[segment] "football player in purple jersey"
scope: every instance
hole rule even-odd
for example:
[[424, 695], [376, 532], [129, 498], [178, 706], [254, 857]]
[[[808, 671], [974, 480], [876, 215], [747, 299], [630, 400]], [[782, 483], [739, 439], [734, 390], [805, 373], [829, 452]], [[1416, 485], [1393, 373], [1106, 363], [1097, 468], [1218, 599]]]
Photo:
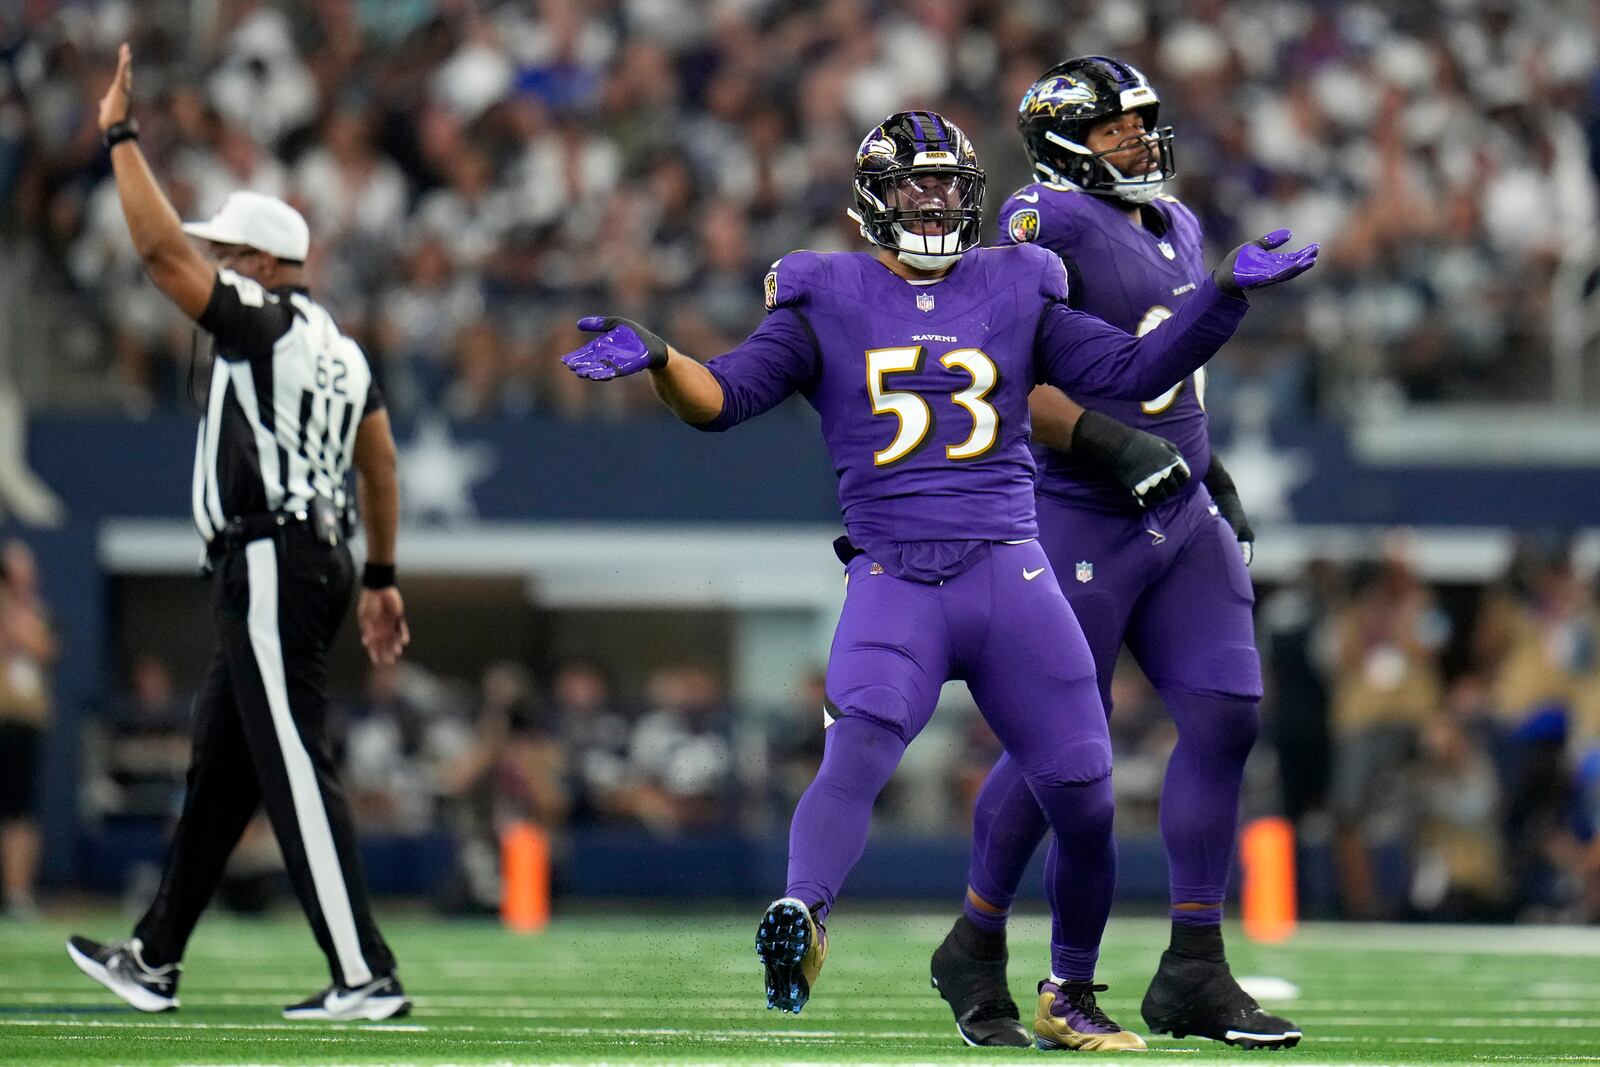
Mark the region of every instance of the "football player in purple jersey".
[[702, 365], [639, 324], [615, 317], [583, 318], [579, 327], [599, 335], [563, 360], [575, 373], [598, 381], [649, 369], [658, 395], [681, 419], [704, 430], [725, 431], [800, 392], [820, 414], [822, 432], [838, 475], [847, 594], [827, 667], [824, 761], [792, 817], [787, 891], [766, 910], [755, 935], [770, 1007], [799, 1012], [811, 994], [828, 948], [823, 922], [865, 844], [872, 803], [930, 716], [945, 680], [963, 678], [1055, 833], [1046, 874], [1054, 921], [1049, 976], [1041, 985], [1033, 1038], [1041, 1047], [1097, 1050], [1145, 1047], [1096, 1006], [1094, 971], [1114, 884], [1109, 740], [1091, 655], [1036, 537], [1028, 394], [1039, 381], [1085, 395], [1133, 398], [1162, 393], [1190, 376], [1231, 335], [1247, 308], [1243, 290], [1285, 280], [1313, 266], [1317, 247], [1282, 254], [1255, 242], [1235, 249], [1168, 323], [1140, 339], [1068, 306], [1065, 269], [1057, 256], [1036, 244], [978, 248], [984, 177], [967, 136], [936, 113], [915, 110], [890, 116], [861, 142], [855, 166], [854, 213], [873, 252], [787, 254], [764, 279], [768, 318], [737, 348]]
[[[1064, 450], [1040, 449], [1039, 539], [1088, 640], [1105, 709], [1111, 712], [1111, 680], [1124, 642], [1160, 693], [1179, 731], [1161, 796], [1160, 823], [1169, 868], [1172, 938], [1142, 1004], [1143, 1019], [1153, 1032], [1201, 1036], [1246, 1047], [1293, 1047], [1302, 1034], [1291, 1022], [1264, 1011], [1235, 981], [1225, 960], [1220, 923], [1235, 839], [1243, 767], [1257, 733], [1262, 681], [1252, 622], [1253, 591], [1246, 569], [1253, 537], [1232, 480], [1209, 448], [1203, 367], [1161, 392], [1133, 397], [1100, 389], [1076, 390], [1071, 400], [1047, 383], [1033, 391], [1034, 437]], [[1053, 66], [1027, 91], [1019, 107], [1019, 125], [1039, 179], [1008, 198], [999, 219], [1004, 240], [1056, 251], [1068, 268], [1068, 303], [1130, 333], [1144, 334], [1185, 311], [1206, 283], [1200, 228], [1190, 211], [1162, 190], [1174, 174], [1171, 128], [1157, 126], [1159, 98], [1140, 71], [1114, 59], [1084, 56]], [[934, 977], [968, 1042], [1014, 1044], [1024, 1035], [1005, 981], [1005, 919], [1025, 867], [1048, 828], [1013, 758], [1001, 757], [975, 804], [973, 849], [964, 913], [931, 960]], [[1201, 482], [1186, 482], [1190, 470], [1205, 473]]]

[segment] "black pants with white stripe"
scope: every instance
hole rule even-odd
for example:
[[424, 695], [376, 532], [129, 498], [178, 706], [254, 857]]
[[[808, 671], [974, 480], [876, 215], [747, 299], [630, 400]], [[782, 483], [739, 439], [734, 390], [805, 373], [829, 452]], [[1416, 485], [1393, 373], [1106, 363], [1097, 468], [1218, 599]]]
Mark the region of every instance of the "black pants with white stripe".
[[221, 646], [195, 705], [194, 742], [184, 804], [157, 897], [136, 928], [146, 962], [154, 966], [181, 959], [189, 936], [214, 892], [232, 850], [259, 806], [265, 806], [294, 888], [337, 982], [354, 987], [394, 971], [394, 960], [373, 919], [348, 802], [337, 781], [327, 736], [327, 649], [349, 605], [354, 573], [348, 548], [318, 542], [304, 523], [292, 524], [218, 558], [212, 577], [212, 606]]

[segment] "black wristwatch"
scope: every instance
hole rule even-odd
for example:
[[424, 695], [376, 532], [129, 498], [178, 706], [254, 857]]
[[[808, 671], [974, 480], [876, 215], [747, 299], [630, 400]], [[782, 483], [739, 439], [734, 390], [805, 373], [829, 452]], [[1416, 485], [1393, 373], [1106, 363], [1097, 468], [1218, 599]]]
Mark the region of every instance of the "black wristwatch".
[[129, 117], [112, 124], [103, 131], [102, 142], [105, 147], [109, 149], [120, 143], [130, 140], [136, 140], [139, 134], [139, 126], [136, 119]]

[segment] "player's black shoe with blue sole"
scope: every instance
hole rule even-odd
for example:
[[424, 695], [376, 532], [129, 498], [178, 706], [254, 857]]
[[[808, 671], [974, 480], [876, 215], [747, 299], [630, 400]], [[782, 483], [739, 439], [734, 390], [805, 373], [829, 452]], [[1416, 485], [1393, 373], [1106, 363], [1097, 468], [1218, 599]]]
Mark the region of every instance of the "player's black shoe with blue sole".
[[773, 902], [766, 911], [756, 934], [756, 951], [765, 968], [765, 985], [768, 1008], [798, 1014], [807, 1002], [827, 954], [826, 930], [814, 918], [809, 908], [797, 898], [785, 897]]

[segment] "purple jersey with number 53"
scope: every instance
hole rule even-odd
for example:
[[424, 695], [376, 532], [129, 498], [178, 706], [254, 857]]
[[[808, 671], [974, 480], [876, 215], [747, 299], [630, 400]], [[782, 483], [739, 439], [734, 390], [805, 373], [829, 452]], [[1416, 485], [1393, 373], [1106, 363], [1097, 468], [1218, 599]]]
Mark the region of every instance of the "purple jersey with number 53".
[[[1058, 186], [1036, 183], [1014, 193], [1001, 208], [1000, 226], [1004, 241], [1039, 244], [1057, 253], [1068, 265], [1072, 305], [1135, 335], [1146, 332], [1173, 315], [1209, 275], [1204, 260], [1200, 227], [1192, 213], [1174, 198], [1160, 196], [1143, 209], [1145, 223], [1135, 228], [1119, 203]], [[1210, 465], [1210, 446], [1204, 403], [1205, 371], [1202, 367], [1177, 387], [1132, 401], [1082, 391], [1072, 396], [1081, 405], [1173, 442], [1182, 452], [1194, 476], [1182, 492], [1192, 492]], [[1137, 510], [1126, 488], [1101, 469], [1041, 446], [1035, 450], [1040, 462], [1039, 492], [1067, 503], [1112, 511]]]
[[970, 250], [941, 280], [919, 285], [901, 278], [871, 254], [797, 252], [780, 259], [766, 279], [768, 318], [738, 349], [707, 362], [725, 394], [722, 413], [701, 428], [720, 431], [767, 410], [795, 391], [802, 393], [821, 415], [821, 428], [838, 476], [840, 504], [849, 539], [862, 549], [912, 542], [1008, 541], [1035, 537], [1033, 460], [1028, 445], [1027, 394], [1041, 380], [1080, 395], [1137, 397], [1158, 394], [1191, 373], [1231, 334], [1247, 305], [1205, 282], [1203, 297], [1165, 329], [1141, 340], [1066, 305], [1066, 269], [1058, 257], [1040, 246], [1019, 246]]

